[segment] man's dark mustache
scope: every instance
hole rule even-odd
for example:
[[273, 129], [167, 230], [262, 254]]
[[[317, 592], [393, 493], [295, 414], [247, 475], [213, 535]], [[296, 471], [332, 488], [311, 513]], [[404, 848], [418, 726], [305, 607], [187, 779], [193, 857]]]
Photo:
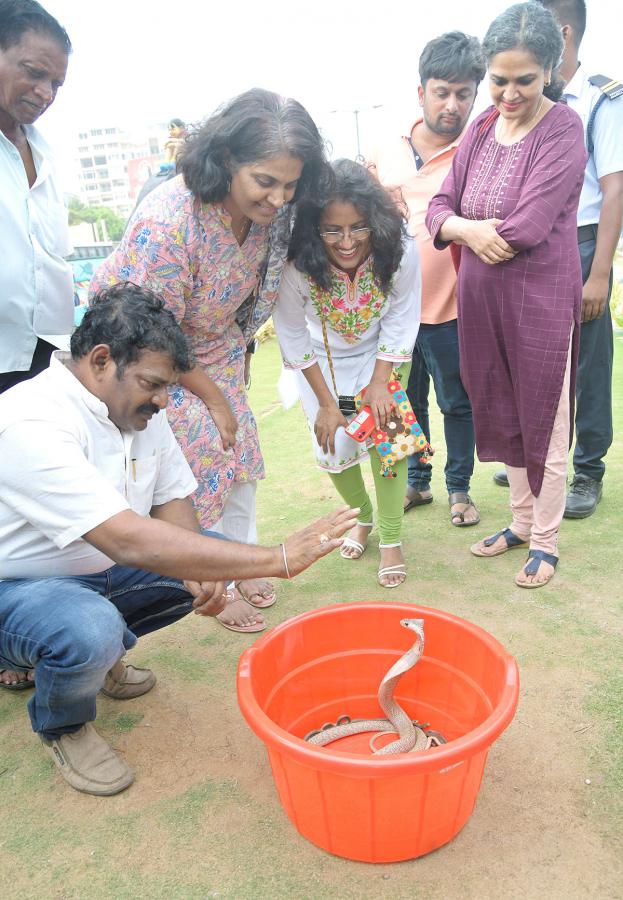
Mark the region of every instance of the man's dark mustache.
[[137, 412], [141, 414], [155, 414], [159, 412], [160, 408], [153, 404], [145, 404], [137, 407]]

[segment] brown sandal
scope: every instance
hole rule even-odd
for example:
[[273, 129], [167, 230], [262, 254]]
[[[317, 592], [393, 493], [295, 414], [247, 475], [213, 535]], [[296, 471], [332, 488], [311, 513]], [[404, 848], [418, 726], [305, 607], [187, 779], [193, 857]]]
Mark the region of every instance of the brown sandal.
[[[267, 629], [268, 625], [266, 621], [256, 621], [245, 624], [238, 625], [234, 622], [228, 621], [233, 615], [230, 610], [232, 605], [238, 605], [238, 609], [243, 609], [248, 608], [250, 618], [255, 617], [256, 611], [253, 606], [246, 601], [242, 596], [236, 597], [233, 591], [228, 590], [227, 595], [227, 602], [224, 610], [215, 617], [216, 621], [225, 628], [231, 631], [241, 633], [258, 633]], [[227, 621], [220, 617], [227, 616]]]
[[[448, 499], [450, 511], [451, 524], [456, 527], [469, 527], [478, 524], [480, 520], [479, 510], [476, 506], [467, 492], [459, 491], [449, 492]], [[452, 506], [458, 503], [466, 504], [467, 508], [461, 512], [452, 513]], [[465, 515], [470, 508], [474, 509], [477, 517], [472, 521], [465, 521]], [[453, 521], [458, 518], [460, 521]]]
[[416, 507], [429, 504], [433, 502], [432, 492], [429, 496], [424, 496], [422, 492], [408, 485], [407, 491], [403, 505], [403, 512], [405, 513], [409, 510]]
[[[9, 683], [0, 680], [0, 689], [4, 689], [10, 691], [20, 691], [35, 688], [35, 683], [34, 679], [28, 679], [27, 673], [23, 673], [27, 676], [24, 679]], [[15, 670], [8, 668], [0, 669], [0, 675], [6, 672], [12, 671], [17, 673], [18, 670]], [[19, 670], [21, 672], [24, 670]]]

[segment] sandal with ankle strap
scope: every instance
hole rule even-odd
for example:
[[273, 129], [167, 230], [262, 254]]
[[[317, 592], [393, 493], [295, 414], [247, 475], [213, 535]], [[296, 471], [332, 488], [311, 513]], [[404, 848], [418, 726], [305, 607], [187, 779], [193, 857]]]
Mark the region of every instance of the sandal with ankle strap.
[[[405, 582], [407, 576], [405, 563], [379, 568], [377, 575], [378, 583], [383, 587], [387, 589], [395, 588], [401, 585]], [[390, 575], [397, 575], [402, 576], [400, 580], [396, 582], [388, 584], [384, 583], [382, 579]], [[401, 542], [390, 544], [379, 544], [379, 550], [390, 549], [402, 546]]]
[[[343, 542], [340, 551], [340, 556], [346, 560], [359, 560], [365, 551], [366, 546], [352, 537], [346, 537]], [[373, 529], [373, 523], [362, 523], [357, 521], [356, 525], [358, 526]], [[356, 554], [347, 554], [343, 552], [347, 547], [355, 550]]]

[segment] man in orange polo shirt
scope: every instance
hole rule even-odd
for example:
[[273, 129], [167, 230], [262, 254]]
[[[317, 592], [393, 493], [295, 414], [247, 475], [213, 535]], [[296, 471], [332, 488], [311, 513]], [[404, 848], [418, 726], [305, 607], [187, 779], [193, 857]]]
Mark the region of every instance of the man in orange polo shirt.
[[[460, 378], [457, 324], [456, 275], [449, 250], [436, 251], [424, 222], [429, 201], [438, 191], [450, 167], [474, 104], [479, 83], [484, 77], [486, 66], [478, 40], [455, 30], [438, 37], [427, 44], [419, 60], [420, 84], [418, 94], [422, 115], [405, 135], [396, 137], [380, 147], [369, 163], [381, 182], [392, 189], [398, 187], [409, 210], [409, 229], [418, 242], [422, 275], [422, 315], [407, 392], [419, 422], [430, 440], [428, 399], [431, 377], [443, 417], [447, 452], [445, 472], [452, 524], [458, 526], [475, 525], [479, 520], [479, 513], [468, 494], [474, 463], [474, 436], [470, 403]], [[432, 502], [431, 482], [432, 466], [413, 455], [409, 460], [409, 481], [404, 510]]]

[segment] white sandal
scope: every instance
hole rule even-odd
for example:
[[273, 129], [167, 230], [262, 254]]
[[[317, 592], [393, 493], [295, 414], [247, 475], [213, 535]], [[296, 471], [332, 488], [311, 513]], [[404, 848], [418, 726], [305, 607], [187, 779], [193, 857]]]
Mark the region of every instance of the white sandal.
[[[367, 546], [350, 537], [346, 537], [343, 542], [340, 551], [340, 556], [345, 559], [350, 560], [359, 560], [364, 553]], [[373, 523], [362, 523], [357, 521], [357, 526], [373, 529]], [[344, 551], [347, 548], [352, 548], [358, 552], [355, 554], [345, 554]]]
[[[402, 563], [391, 566], [383, 567], [379, 569], [377, 575], [380, 586], [389, 589], [395, 588], [403, 584], [406, 579], [406, 564]], [[381, 580], [390, 575], [400, 575], [403, 577], [399, 581], [387, 584]], [[379, 544], [379, 550], [395, 548], [402, 546], [401, 542], [390, 544]]]

